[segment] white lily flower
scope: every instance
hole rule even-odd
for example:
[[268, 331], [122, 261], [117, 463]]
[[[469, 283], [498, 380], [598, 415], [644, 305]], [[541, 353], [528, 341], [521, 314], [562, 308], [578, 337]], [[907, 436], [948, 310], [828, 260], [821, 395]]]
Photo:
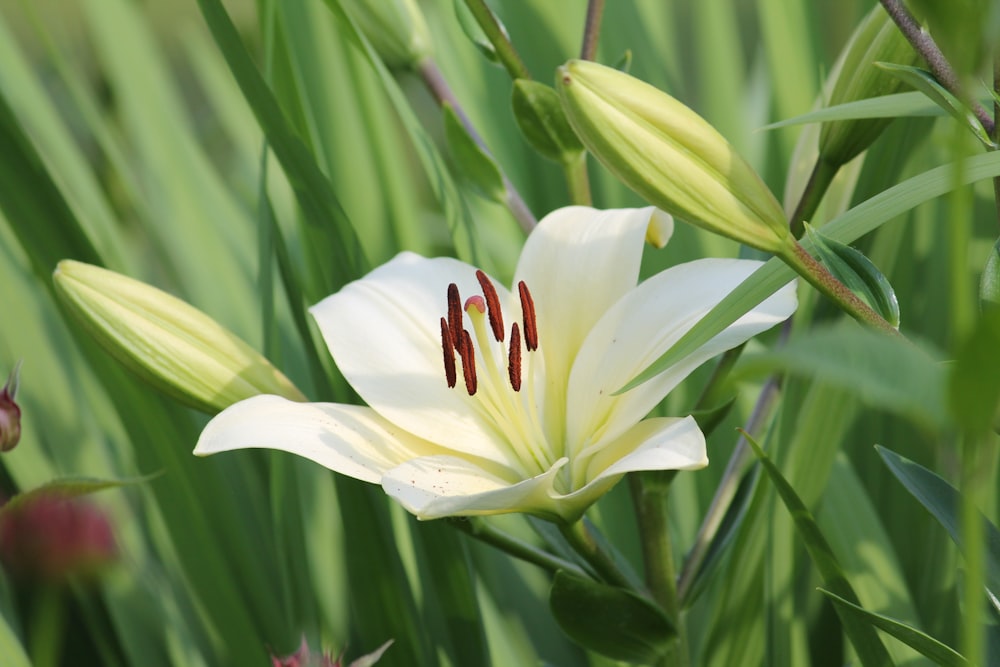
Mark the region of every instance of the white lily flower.
[[704, 259], [674, 266], [637, 285], [644, 237], [666, 241], [674, 227], [670, 216], [654, 208], [600, 211], [582, 206], [556, 210], [540, 222], [525, 244], [510, 292], [471, 265], [449, 258], [427, 259], [406, 251], [310, 309], [342, 374], [369, 407], [326, 403], [298, 403], [274, 396], [258, 396], [231, 406], [208, 423], [194, 452], [201, 456], [250, 446], [277, 449], [301, 455], [342, 474], [378, 484], [418, 518], [522, 512], [573, 522], [628, 471], [675, 469], [690, 470], [707, 466], [705, 441], [693, 418], [643, 418], [697, 366], [787, 318], [797, 306], [793, 284], [786, 286], [684, 360], [649, 381], [619, 396], [613, 393], [647, 367], [761, 264], [750, 260]]

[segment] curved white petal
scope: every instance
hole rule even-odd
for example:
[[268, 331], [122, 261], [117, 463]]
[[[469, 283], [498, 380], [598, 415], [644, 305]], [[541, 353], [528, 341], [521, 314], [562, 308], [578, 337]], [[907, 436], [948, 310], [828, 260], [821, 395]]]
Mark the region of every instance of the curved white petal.
[[[531, 291], [536, 308], [540, 348], [544, 350], [546, 373], [549, 382], [547, 406], [562, 406], [565, 395], [565, 386], [573, 360], [588, 333], [610, 307], [635, 286], [638, 280], [644, 240], [649, 229], [662, 246], [673, 231], [672, 217], [656, 208], [599, 210], [579, 205], [555, 210], [545, 217], [527, 239], [515, 273], [514, 290], [522, 279]], [[550, 413], [550, 417], [562, 421], [562, 414]]]
[[[794, 283], [789, 283], [689, 356], [649, 381], [619, 396], [611, 395], [650, 365], [724, 297], [762, 265], [757, 261], [726, 259], [703, 259], [675, 266], [650, 278], [628, 294], [609, 310], [586, 339], [572, 368], [567, 403], [567, 442], [582, 449], [596, 448], [616, 439], [641, 419], [671, 390], [693, 370], [712, 357], [743, 342], [789, 317], [797, 305]], [[575, 449], [568, 455], [579, 456], [581, 449]]]
[[325, 403], [297, 403], [277, 396], [261, 395], [234, 404], [213, 418], [202, 432], [194, 452], [198, 456], [245, 448], [267, 448], [289, 452], [304, 457], [342, 474], [368, 482], [378, 483], [384, 472], [411, 458], [439, 454], [443, 449], [414, 437], [388, 422], [367, 407]]
[[623, 436], [580, 461], [573, 461], [571, 474], [578, 489], [572, 493], [555, 498], [566, 513], [573, 507], [575, 514], [564, 515], [570, 518], [580, 514], [616, 483], [628, 472], [658, 470], [692, 470], [706, 467], [708, 461], [704, 436], [692, 417], [679, 418], [653, 418], [641, 421], [626, 432]]
[[387, 494], [399, 501], [406, 509], [421, 519], [431, 519], [449, 516], [481, 515], [514, 512], [522, 512], [554, 516], [552, 494], [553, 480], [567, 460], [562, 459], [546, 472], [526, 480], [514, 481], [495, 475], [473, 462], [459, 457], [444, 455], [410, 460], [388, 471], [382, 478], [382, 484]]
[[[486, 458], [505, 465], [511, 464], [507, 452], [497, 445], [498, 436], [480, 416], [463, 385], [459, 363], [458, 387], [448, 388], [445, 375], [439, 318], [447, 315], [447, 286], [453, 282], [457, 284], [462, 300], [482, 292], [472, 266], [450, 258], [427, 259], [405, 251], [358, 281], [354, 281], [310, 309], [341, 372], [366, 403], [386, 419], [418, 437], [454, 450]], [[510, 311], [510, 295], [503, 286], [494, 282], [502, 304]]]

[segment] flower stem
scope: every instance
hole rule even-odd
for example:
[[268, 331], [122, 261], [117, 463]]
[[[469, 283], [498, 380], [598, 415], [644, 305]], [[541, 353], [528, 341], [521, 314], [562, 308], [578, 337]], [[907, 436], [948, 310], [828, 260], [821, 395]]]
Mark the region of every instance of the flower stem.
[[782, 252], [781, 258], [820, 292], [832, 300], [846, 312], [860, 322], [892, 335], [901, 335], [899, 331], [863, 301], [833, 275], [829, 270], [813, 257], [798, 242], [791, 240], [791, 252]]
[[[451, 106], [466, 131], [476, 144], [496, 163], [496, 159], [464, 111], [437, 65], [432, 58], [426, 58], [419, 63], [417, 69], [426, 86], [440, 106], [446, 104]], [[506, 195], [506, 205], [523, 230], [529, 234], [538, 222], [511, 181], [501, 170], [501, 174]]]
[[588, 206], [592, 204], [591, 192], [587, 167], [586, 150], [573, 161], [563, 163], [563, 168], [569, 192], [572, 204]]
[[635, 589], [632, 583], [619, 568], [611, 555], [599, 544], [582, 519], [570, 524], [560, 523], [559, 527], [562, 534], [573, 548], [590, 564], [605, 583], [631, 590]]
[[522, 78], [531, 79], [530, 74], [514, 47], [505, 31], [501, 26], [496, 17], [483, 0], [465, 0], [465, 3], [494, 48], [499, 59], [508, 72], [512, 79]]
[[449, 518], [449, 524], [473, 538], [490, 545], [519, 559], [537, 566], [552, 573], [561, 570], [569, 571], [582, 576], [586, 576], [584, 570], [575, 564], [560, 558], [535, 546], [522, 541], [505, 532], [498, 529], [487, 521], [482, 519], [462, 517]]
[[44, 584], [33, 597], [33, 608], [31, 616], [31, 631], [29, 649], [31, 664], [37, 667], [55, 667], [61, 663], [60, 655], [62, 651], [65, 620], [65, 608], [62, 590], [56, 584]]
[[659, 663], [665, 667], [686, 667], [689, 663], [688, 649], [682, 614], [678, 601], [675, 568], [669, 529], [668, 498], [671, 476], [665, 476], [659, 471], [629, 475], [629, 483], [640, 531], [646, 584], [651, 592], [653, 597], [673, 624], [677, 634], [671, 646]]
[[932, 74], [941, 85], [969, 106], [988, 134], [992, 135], [994, 130], [994, 121], [980, 104], [965, 93], [956, 73], [930, 34], [922, 29], [917, 21], [900, 0], [879, 0], [886, 11], [912, 46], [926, 61]]
[[804, 222], [811, 220], [823, 198], [831, 182], [838, 171], [839, 167], [819, 158], [815, 164], [796, 208], [790, 218], [790, 226], [792, 233], [796, 238], [800, 238], [804, 232]]
[[585, 60], [594, 60], [596, 52], [605, 2], [605, 0], [589, 0], [588, 5], [585, 23], [585, 27], [582, 45], [580, 59]]

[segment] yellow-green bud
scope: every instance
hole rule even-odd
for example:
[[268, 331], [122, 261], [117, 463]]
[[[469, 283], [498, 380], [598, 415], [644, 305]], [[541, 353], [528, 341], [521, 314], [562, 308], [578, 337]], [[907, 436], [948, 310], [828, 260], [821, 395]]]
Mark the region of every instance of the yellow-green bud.
[[695, 225], [766, 251], [782, 254], [792, 240], [781, 206], [759, 176], [709, 123], [671, 96], [623, 72], [591, 62], [574, 60], [558, 69], [557, 86], [568, 119], [586, 147], [618, 178], [650, 203]]
[[410, 67], [432, 53], [431, 40], [427, 24], [415, 0], [344, 0], [343, 6], [357, 24], [361, 31], [389, 67]]
[[206, 314], [181, 300], [145, 283], [103, 268], [71, 260], [64, 260], [57, 266], [54, 277], [57, 293], [70, 312], [108, 353], [154, 387], [188, 405], [209, 413], [217, 412], [238, 401], [260, 394], [276, 394], [298, 402], [306, 400], [299, 390], [261, 354]]
[[[908, 87], [903, 80], [876, 66], [875, 62], [886, 62], [904, 65], [915, 65], [922, 61], [882, 7], [877, 4], [858, 26], [842, 52], [830, 76], [832, 83], [826, 105], [833, 106], [900, 92]], [[870, 118], [835, 121], [823, 124], [820, 132], [819, 147], [820, 159], [836, 167], [845, 164], [871, 145], [893, 118]]]

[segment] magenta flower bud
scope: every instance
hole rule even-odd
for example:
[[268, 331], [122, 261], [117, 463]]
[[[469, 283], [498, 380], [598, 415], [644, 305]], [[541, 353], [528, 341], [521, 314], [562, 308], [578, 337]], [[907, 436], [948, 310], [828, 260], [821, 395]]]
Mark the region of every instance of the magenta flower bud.
[[[320, 655], [313, 655], [304, 636], [303, 636], [298, 649], [293, 653], [285, 657], [271, 656], [272, 667], [343, 667], [343, 653], [334, 660], [331, 653], [325, 652]], [[373, 652], [363, 656], [351, 662], [347, 667], [368, 667], [375, 664], [394, 641], [389, 640]]]
[[0, 453], [12, 450], [19, 443], [21, 432], [21, 411], [14, 399], [18, 387], [20, 362], [16, 363], [6, 383], [0, 391]]

